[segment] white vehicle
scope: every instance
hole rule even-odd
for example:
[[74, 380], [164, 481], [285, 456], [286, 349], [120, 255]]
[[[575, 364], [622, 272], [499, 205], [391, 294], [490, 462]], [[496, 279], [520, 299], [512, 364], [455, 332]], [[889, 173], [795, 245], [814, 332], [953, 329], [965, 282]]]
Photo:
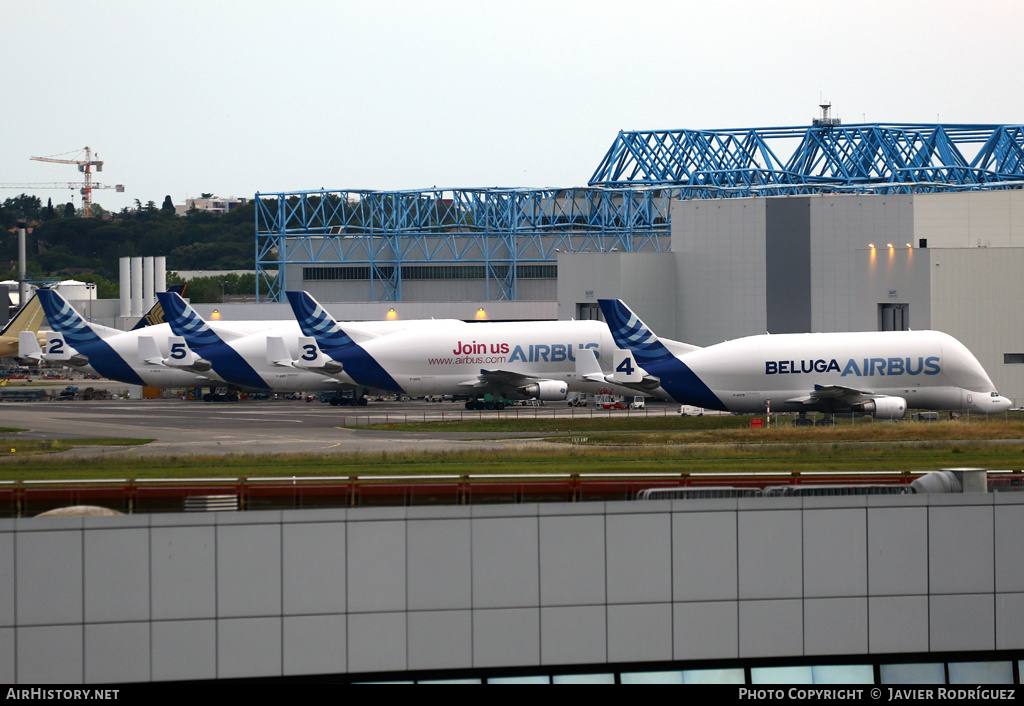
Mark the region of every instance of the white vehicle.
[[931, 331], [786, 334], [752, 336], [701, 348], [659, 338], [620, 300], [598, 301], [617, 344], [630, 355], [615, 367], [617, 371], [643, 381], [642, 390], [687, 405], [739, 413], [790, 412], [858, 412], [885, 419], [903, 418], [907, 408], [966, 411], [989, 414], [1008, 410], [1013, 402], [998, 394], [982, 366], [964, 345], [947, 334]]
[[567, 399], [568, 406], [573, 407], [586, 407], [588, 404], [588, 397], [586, 393], [578, 392], [571, 392]]
[[566, 400], [570, 391], [597, 391], [608, 384], [597, 360], [610, 360], [614, 346], [607, 325], [596, 321], [556, 321], [471, 323], [429, 322], [429, 326], [376, 336], [336, 322], [307, 292], [286, 292], [303, 333], [313, 341], [307, 351], [310, 362], [336, 363], [353, 382], [371, 388], [401, 392], [414, 397], [443, 394], [471, 395], [467, 408], [476, 408], [475, 400], [489, 395], [513, 399]]

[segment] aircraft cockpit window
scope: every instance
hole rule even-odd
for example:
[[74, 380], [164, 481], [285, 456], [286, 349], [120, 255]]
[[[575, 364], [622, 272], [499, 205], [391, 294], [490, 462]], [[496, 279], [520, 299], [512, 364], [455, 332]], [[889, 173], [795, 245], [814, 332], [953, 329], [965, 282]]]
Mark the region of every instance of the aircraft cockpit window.
[[992, 392], [991, 393], [991, 397], [999, 397], [999, 396], [998, 392], [994, 391]]

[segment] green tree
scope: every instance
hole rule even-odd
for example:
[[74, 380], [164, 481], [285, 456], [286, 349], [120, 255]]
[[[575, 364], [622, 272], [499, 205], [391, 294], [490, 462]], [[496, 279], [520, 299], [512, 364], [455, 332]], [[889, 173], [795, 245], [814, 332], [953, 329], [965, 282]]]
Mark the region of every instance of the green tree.
[[170, 195], [166, 195], [161, 208], [162, 211], [174, 213], [175, 209]]
[[42, 213], [42, 201], [37, 197], [24, 194], [6, 199], [0, 206], [0, 223], [6, 227], [13, 227], [19, 219], [26, 219], [30, 221], [40, 220]]

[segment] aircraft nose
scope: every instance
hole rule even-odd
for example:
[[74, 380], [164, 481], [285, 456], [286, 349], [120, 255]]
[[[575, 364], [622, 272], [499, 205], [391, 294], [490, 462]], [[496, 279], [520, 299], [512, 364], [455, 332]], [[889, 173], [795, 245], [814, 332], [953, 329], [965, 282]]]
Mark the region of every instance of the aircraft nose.
[[1012, 407], [1012, 400], [1003, 396], [999, 396], [996, 401], [994, 405], [996, 412], [1004, 412], [1008, 410]]

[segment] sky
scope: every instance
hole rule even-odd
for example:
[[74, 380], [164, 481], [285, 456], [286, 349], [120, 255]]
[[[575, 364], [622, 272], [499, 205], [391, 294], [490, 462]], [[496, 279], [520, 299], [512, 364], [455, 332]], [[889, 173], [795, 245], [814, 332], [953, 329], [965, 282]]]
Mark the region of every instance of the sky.
[[[0, 184], [67, 182], [80, 178], [75, 166], [29, 161], [31, 156], [75, 155], [89, 145], [105, 163], [97, 183], [125, 185], [125, 193], [97, 189], [93, 201], [112, 211], [170, 197], [177, 205], [206, 191], [222, 197], [314, 189], [397, 189], [485, 187], [566, 187], [586, 185], [619, 130], [695, 129], [808, 125], [825, 100], [842, 122], [1024, 123], [1024, 92], [1019, 90], [1020, 44], [1013, 39], [1024, 25], [1024, 3], [1018, 0], [816, 1], [560, 0], [358, 0], [200, 0], [5, 0], [0, 44], [4, 109], [0, 124]], [[76, 191], [3, 188], [0, 200], [27, 191], [59, 203], [82, 200]]]

